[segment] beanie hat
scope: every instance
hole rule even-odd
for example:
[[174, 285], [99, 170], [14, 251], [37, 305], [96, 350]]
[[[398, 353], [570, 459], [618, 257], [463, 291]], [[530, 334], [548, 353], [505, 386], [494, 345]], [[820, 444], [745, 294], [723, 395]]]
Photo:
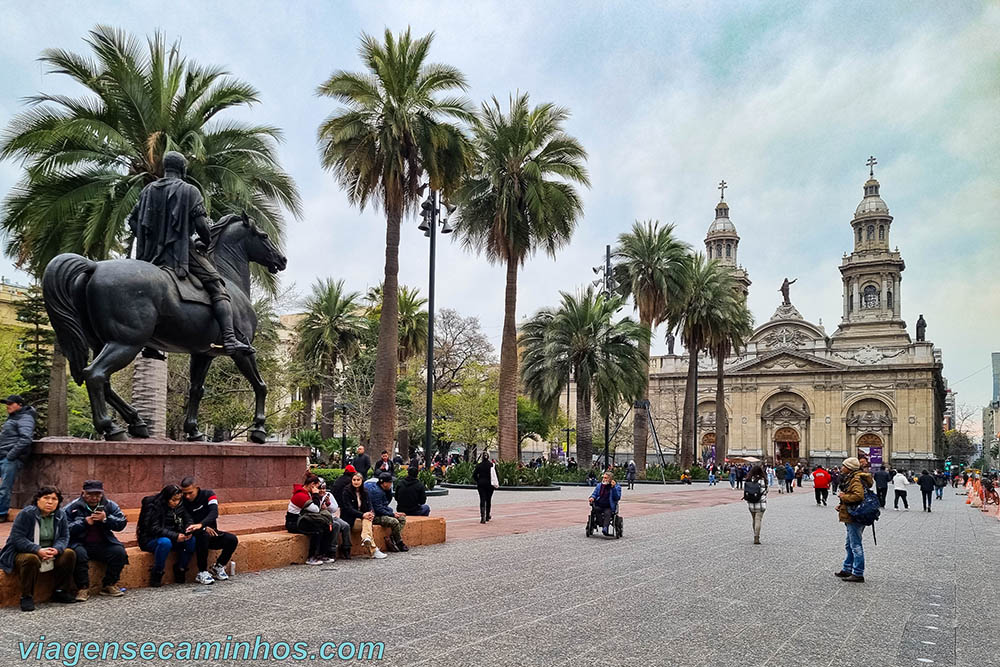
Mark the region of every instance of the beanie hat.
[[861, 466], [860, 460], [855, 457], [851, 457], [844, 460], [843, 466], [851, 470], [859, 470]]

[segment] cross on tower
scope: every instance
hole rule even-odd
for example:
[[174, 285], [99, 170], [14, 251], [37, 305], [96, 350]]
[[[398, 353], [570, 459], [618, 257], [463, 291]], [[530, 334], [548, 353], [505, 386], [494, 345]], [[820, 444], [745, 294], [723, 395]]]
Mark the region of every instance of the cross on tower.
[[718, 188], [721, 192], [720, 201], [724, 201], [724, 195], [726, 187], [727, 189], [727, 184], [725, 180], [721, 180], [719, 185]]
[[866, 165], [870, 167], [870, 177], [873, 178], [873, 167], [877, 164], [877, 160], [874, 156], [870, 156], [866, 162]]

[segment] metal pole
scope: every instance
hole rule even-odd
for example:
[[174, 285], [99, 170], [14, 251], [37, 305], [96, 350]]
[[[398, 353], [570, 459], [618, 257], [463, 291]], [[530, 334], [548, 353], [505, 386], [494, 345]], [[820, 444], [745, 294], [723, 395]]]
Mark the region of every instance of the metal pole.
[[[606, 244], [605, 286], [605, 297], [611, 299], [611, 246]], [[605, 415], [604, 434], [605, 438], [604, 459], [604, 470], [608, 470], [609, 454], [610, 428], [610, 411]], [[605, 341], [607, 344], [607, 335]]]
[[347, 407], [345, 403], [340, 406], [342, 413], [342, 427], [341, 450], [341, 466], [345, 468], [347, 464], [346, 461], [346, 421]]
[[428, 302], [427, 368], [425, 427], [425, 466], [430, 466], [432, 456], [431, 452], [432, 440], [433, 381], [434, 344], [435, 288], [436, 237], [438, 216], [438, 194], [435, 190], [431, 190], [430, 195], [432, 206], [430, 212], [430, 240], [429, 263]]
[[568, 466], [570, 455], [570, 421], [569, 423], [570, 415], [570, 385], [572, 378], [571, 370], [568, 370], [567, 393], [567, 424], [566, 431], [567, 435], [566, 448], [566, 456], [567, 466]]

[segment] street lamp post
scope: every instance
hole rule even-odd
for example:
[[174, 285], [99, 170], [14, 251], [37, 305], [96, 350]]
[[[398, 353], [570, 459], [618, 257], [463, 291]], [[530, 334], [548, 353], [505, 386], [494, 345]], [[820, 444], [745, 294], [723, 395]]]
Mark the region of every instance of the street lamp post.
[[[429, 248], [428, 313], [427, 362], [424, 451], [425, 449], [425, 466], [430, 466], [433, 436], [433, 378], [434, 344], [435, 292], [435, 272], [437, 225], [441, 224], [441, 234], [450, 234], [453, 230], [446, 217], [441, 218], [440, 193], [436, 190], [430, 189], [429, 194], [421, 206], [421, 222], [418, 228], [430, 239]], [[445, 203], [446, 215], [450, 215], [456, 208]]]
[[353, 405], [348, 403], [334, 403], [334, 410], [341, 410], [342, 422], [341, 449], [341, 466], [346, 468], [346, 450], [347, 442], [346, 423], [347, 413], [349, 409], [353, 409]]

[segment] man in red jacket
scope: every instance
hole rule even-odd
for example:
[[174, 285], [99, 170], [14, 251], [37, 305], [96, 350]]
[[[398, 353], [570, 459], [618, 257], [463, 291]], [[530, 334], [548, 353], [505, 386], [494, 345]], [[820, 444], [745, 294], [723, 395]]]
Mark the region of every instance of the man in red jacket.
[[831, 478], [830, 473], [821, 466], [817, 465], [813, 473], [814, 491], [817, 505], [826, 506]]

